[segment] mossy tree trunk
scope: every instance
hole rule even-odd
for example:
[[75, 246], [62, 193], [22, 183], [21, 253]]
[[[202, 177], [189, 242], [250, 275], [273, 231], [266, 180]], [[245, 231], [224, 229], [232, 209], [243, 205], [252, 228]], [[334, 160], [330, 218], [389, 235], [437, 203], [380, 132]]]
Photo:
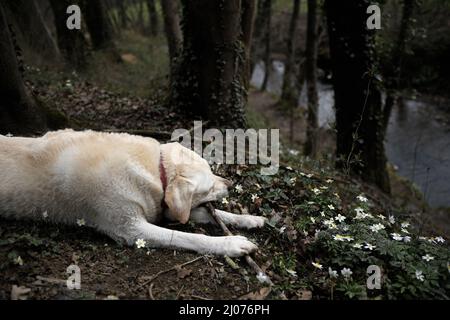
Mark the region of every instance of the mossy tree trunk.
[[149, 30], [151, 35], [153, 36], [157, 36], [159, 32], [159, 23], [158, 14], [156, 6], [155, 0], [148, 0], [146, 1], [147, 5], [147, 8], [149, 16]]
[[69, 6], [73, 4], [78, 4], [81, 8], [81, 0], [49, 0], [53, 11], [57, 36], [58, 45], [65, 60], [68, 65], [77, 69], [83, 69], [87, 63], [86, 56], [87, 48], [87, 44], [82, 31], [76, 29], [72, 30], [68, 29], [66, 24], [68, 16], [66, 11]]
[[212, 124], [229, 128], [242, 128], [246, 125], [244, 109], [247, 99], [246, 81], [247, 77], [247, 54], [246, 47], [250, 41], [245, 39], [246, 21], [240, 20], [244, 16], [254, 16], [254, 14], [243, 16], [244, 0], [183, 0], [183, 49], [173, 80], [173, 100], [178, 107], [199, 117], [210, 120]]
[[183, 38], [180, 23], [178, 0], [161, 0], [161, 4], [164, 20], [165, 32], [169, 50], [169, 54], [171, 66], [171, 70], [173, 70], [173, 65], [174, 61], [181, 51]]
[[264, 53], [263, 57], [265, 68], [265, 72], [262, 86], [260, 90], [266, 90], [267, 88], [272, 66], [271, 65], [271, 36], [272, 14], [272, 0], [264, 0], [263, 9], [263, 13], [265, 17], [264, 34]]
[[16, 0], [14, 1], [6, 1], [5, 4], [6, 7], [12, 15], [15, 23], [18, 27], [22, 36], [29, 46], [46, 59], [55, 60], [59, 58], [60, 54], [57, 44], [44, 20], [41, 12], [35, 0]]
[[318, 103], [317, 80], [317, 56], [318, 52], [317, 17], [317, 0], [308, 0], [307, 36], [306, 45], [306, 74], [307, 90], [308, 110], [306, 135], [305, 154], [314, 158], [317, 156], [318, 140], [317, 133], [318, 135]]
[[95, 50], [108, 49], [114, 48], [114, 43], [112, 39], [111, 25], [108, 19], [106, 7], [104, 1], [106, 0], [89, 0], [84, 2], [85, 21], [90, 34], [91, 38], [92, 45]]
[[325, 0], [325, 9], [327, 17], [335, 97], [337, 141], [337, 166], [344, 169], [349, 173], [357, 175], [367, 182], [375, 184], [383, 191], [390, 192], [389, 179], [386, 166], [387, 162], [384, 147], [384, 134], [382, 122], [382, 109], [381, 96], [375, 76], [374, 51], [374, 30], [367, 30], [366, 23], [367, 16], [366, 9], [371, 4], [369, 0], [349, 0], [343, 1]]
[[295, 71], [295, 54], [296, 50], [297, 38], [296, 32], [299, 20], [300, 11], [301, 5], [301, 0], [294, 0], [294, 4], [290, 21], [289, 30], [286, 41], [287, 45], [287, 50], [285, 66], [285, 71], [283, 79], [283, 84], [282, 88], [281, 101], [287, 105], [291, 108], [297, 106], [298, 94], [299, 94], [296, 90], [294, 75]]
[[18, 62], [14, 48], [14, 44], [4, 12], [1, 2], [0, 5], [0, 133], [4, 134], [9, 133], [30, 133], [45, 130], [47, 126], [46, 119], [44, 113], [29, 93], [28, 93], [19, 70]]

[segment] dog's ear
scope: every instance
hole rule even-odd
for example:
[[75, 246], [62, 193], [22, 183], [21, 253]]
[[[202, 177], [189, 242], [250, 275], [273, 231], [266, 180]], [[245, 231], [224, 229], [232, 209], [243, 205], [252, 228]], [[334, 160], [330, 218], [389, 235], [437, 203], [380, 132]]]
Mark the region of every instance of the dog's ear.
[[178, 221], [184, 224], [189, 220], [192, 203], [194, 189], [194, 185], [187, 179], [181, 176], [176, 176], [169, 184], [166, 189], [165, 196], [164, 200], [167, 205], [169, 209], [168, 218]]

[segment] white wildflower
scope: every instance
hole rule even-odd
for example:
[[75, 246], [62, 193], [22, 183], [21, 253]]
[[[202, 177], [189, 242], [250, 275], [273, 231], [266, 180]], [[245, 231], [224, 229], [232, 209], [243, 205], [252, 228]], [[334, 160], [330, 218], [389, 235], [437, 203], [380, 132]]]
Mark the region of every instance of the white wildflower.
[[337, 214], [339, 215], [335, 217], [334, 220], [335, 220], [341, 223], [345, 221], [346, 217], [340, 214]]
[[418, 279], [418, 280], [423, 282], [424, 280], [424, 276], [422, 271], [420, 270], [416, 270], [415, 273], [416, 279]]
[[323, 267], [323, 265], [319, 263], [313, 262], [312, 261], [312, 265], [316, 268], [321, 270]]
[[341, 271], [342, 276], [344, 276], [346, 278], [350, 277], [353, 273], [350, 268], [343, 268]]
[[85, 221], [82, 217], [82, 219], [77, 219], [77, 222], [76, 222], [79, 227], [80, 225], [80, 227], [85, 225]]
[[225, 205], [229, 204], [228, 200], [226, 199], [228, 198], [223, 198], [222, 200], [222, 204], [226, 204]]
[[338, 276], [338, 272], [336, 270], [332, 270], [331, 266], [330, 268], [329, 266], [328, 272], [330, 277], [333, 278], [337, 278]]
[[48, 218], [48, 212], [46, 211], [45, 210], [42, 214], [43, 218], [46, 219]]
[[411, 242], [411, 237], [409, 236], [405, 236], [403, 239], [404, 242], [406, 243]]
[[388, 220], [390, 224], [395, 224], [395, 217], [393, 215], [389, 215], [389, 219]]
[[252, 202], [254, 202], [258, 199], [259, 199], [258, 195], [256, 194], [252, 194], [251, 197]]
[[241, 193], [243, 192], [243, 188], [241, 184], [237, 184], [235, 187], [236, 192], [240, 194]]
[[317, 222], [316, 221], [314, 217], [310, 217], [310, 219], [313, 224]]
[[402, 241], [403, 239], [403, 238], [400, 234], [396, 233], [391, 233], [392, 238], [397, 241]]
[[352, 246], [352, 247], [358, 249], [360, 249], [364, 246], [362, 244], [358, 243], [357, 243]]
[[335, 181], [331, 179], [327, 179], [326, 182], [326, 183], [330, 184], [334, 182]]
[[434, 257], [428, 254], [424, 255], [426, 256], [422, 256], [422, 259], [428, 262], [435, 259], [434, 258]]
[[331, 204], [327, 206], [330, 210], [335, 210], [335, 207]]
[[410, 223], [408, 222], [403, 222], [402, 224], [401, 222], [401, 227], [404, 228], [408, 228], [410, 225]]
[[297, 277], [297, 272], [293, 270], [289, 269], [286, 269], [286, 272], [292, 276], [295, 277]]
[[21, 266], [23, 265], [23, 259], [19, 256], [18, 256], [14, 259], [14, 263]]
[[403, 228], [402, 227], [401, 231], [406, 234], [409, 234], [409, 231], [407, 229]]
[[143, 239], [137, 239], [135, 243], [138, 249], [143, 248], [146, 246], [146, 241]]
[[289, 180], [292, 185], [294, 185], [296, 183], [297, 179], [298, 178], [294, 177]]
[[317, 188], [315, 188], [311, 190], [315, 195], [317, 195], [321, 194], [321, 191]]
[[360, 196], [357, 196], [357, 199], [361, 202], [365, 203], [368, 202], [368, 199], [362, 195], [358, 195]]
[[445, 239], [443, 237], [439, 236], [437, 237], [435, 237], [434, 240], [439, 243], [444, 243], [445, 241]]
[[380, 224], [375, 224], [369, 227], [369, 228], [371, 231], [376, 233], [381, 230], [385, 229], [384, 225]]

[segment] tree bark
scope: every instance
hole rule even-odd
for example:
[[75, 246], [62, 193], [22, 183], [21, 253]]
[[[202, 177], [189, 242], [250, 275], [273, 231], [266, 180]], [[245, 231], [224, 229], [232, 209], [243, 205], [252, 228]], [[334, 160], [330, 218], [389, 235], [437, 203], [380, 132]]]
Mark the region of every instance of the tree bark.
[[177, 0], [161, 0], [161, 4], [164, 18], [165, 32], [169, 49], [169, 53], [171, 64], [171, 70], [173, 70], [173, 66], [174, 60], [177, 57], [181, 50], [183, 39], [180, 23], [179, 9]]
[[153, 36], [157, 36], [159, 32], [159, 23], [158, 14], [157, 12], [155, 0], [147, 0], [147, 7], [149, 15], [149, 26], [150, 34]]
[[91, 37], [92, 47], [93, 45], [94, 50], [97, 50], [114, 48], [114, 44], [112, 38], [111, 26], [109, 22], [105, 5], [104, 0], [90, 0], [85, 2], [85, 19], [88, 30]]
[[35, 1], [36, 0], [17, 0], [15, 1], [6, 1], [5, 4], [14, 17], [14, 21], [18, 26], [23, 37], [30, 46], [32, 48], [44, 58], [54, 60], [59, 58], [60, 53], [55, 40], [52, 35], [43, 18], [42, 14]]
[[265, 47], [264, 58], [263, 57], [265, 67], [265, 71], [264, 78], [261, 90], [266, 90], [271, 71], [271, 29], [272, 19], [271, 14], [272, 16], [272, 0], [263, 0], [264, 2], [263, 6], [263, 10], [265, 17], [265, 34], [264, 43]]
[[0, 2], [0, 98], [0, 133], [4, 134], [9, 133], [28, 133], [45, 130], [47, 126], [45, 117], [43, 113], [32, 97], [28, 94], [19, 70], [19, 66], [14, 48], [14, 44], [4, 12], [3, 6]]
[[86, 56], [86, 42], [82, 30], [68, 30], [66, 23], [68, 16], [66, 11], [69, 6], [73, 4], [77, 4], [81, 7], [80, 2], [75, 0], [50, 0], [50, 2], [53, 12], [57, 34], [57, 39], [59, 47], [64, 58], [67, 63], [77, 69], [82, 69], [87, 65]]
[[383, 123], [384, 131], [386, 132], [392, 110], [398, 99], [398, 91], [400, 87], [400, 83], [402, 70], [402, 64], [408, 37], [410, 31], [415, 0], [403, 0], [403, 7], [399, 33], [398, 37], [392, 56], [391, 64], [386, 72], [387, 90], [387, 94], [385, 102], [385, 106], [383, 112]]
[[299, 19], [301, 4], [301, 0], [294, 0], [294, 4], [290, 22], [289, 31], [287, 37], [287, 51], [285, 67], [285, 71], [283, 79], [283, 84], [282, 88], [281, 101], [286, 103], [289, 107], [295, 107], [297, 104], [298, 96], [298, 92], [296, 90], [294, 78], [295, 66], [296, 38], [297, 38], [295, 33], [297, 29]]
[[252, 42], [254, 30], [255, 17], [256, 11], [256, 0], [242, 0], [242, 12], [241, 16], [242, 30], [242, 42], [245, 49], [245, 75], [244, 84], [247, 92], [249, 90], [252, 68], [251, 62]]
[[317, 0], [308, 0], [307, 36], [306, 51], [306, 76], [307, 88], [308, 110], [306, 137], [305, 154], [313, 158], [317, 157], [318, 111], [317, 73], [317, 52], [318, 48], [317, 23]]
[[244, 109], [246, 102], [246, 88], [245, 84], [246, 64], [246, 50], [242, 35], [246, 25], [246, 21], [241, 21], [243, 8], [241, 0], [183, 0], [183, 49], [174, 79], [172, 96], [175, 104], [180, 108], [197, 116], [210, 120], [212, 124], [225, 126], [229, 128], [245, 128], [245, 118]]
[[325, 9], [327, 17], [335, 99], [337, 140], [337, 167], [345, 169], [349, 173], [357, 175], [367, 182], [373, 183], [386, 192], [390, 192], [389, 178], [386, 167], [386, 159], [384, 145], [384, 133], [382, 125], [381, 95], [374, 74], [374, 31], [368, 30], [366, 26], [367, 15], [366, 10], [370, 4], [370, 0], [349, 0], [345, 1], [325, 0]]

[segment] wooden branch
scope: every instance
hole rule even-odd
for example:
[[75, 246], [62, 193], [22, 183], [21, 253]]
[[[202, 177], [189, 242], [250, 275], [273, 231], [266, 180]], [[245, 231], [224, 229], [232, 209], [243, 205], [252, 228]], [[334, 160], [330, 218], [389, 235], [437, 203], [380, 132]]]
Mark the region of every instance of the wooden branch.
[[[273, 285], [273, 283], [267, 275], [249, 255], [245, 255], [244, 257], [247, 263], [254, 271], [257, 275], [258, 280], [261, 282], [265, 282], [271, 285]], [[216, 213], [215, 209], [211, 203], [207, 203], [206, 206], [208, 210], [211, 215], [227, 236], [234, 236], [228, 228]]]

